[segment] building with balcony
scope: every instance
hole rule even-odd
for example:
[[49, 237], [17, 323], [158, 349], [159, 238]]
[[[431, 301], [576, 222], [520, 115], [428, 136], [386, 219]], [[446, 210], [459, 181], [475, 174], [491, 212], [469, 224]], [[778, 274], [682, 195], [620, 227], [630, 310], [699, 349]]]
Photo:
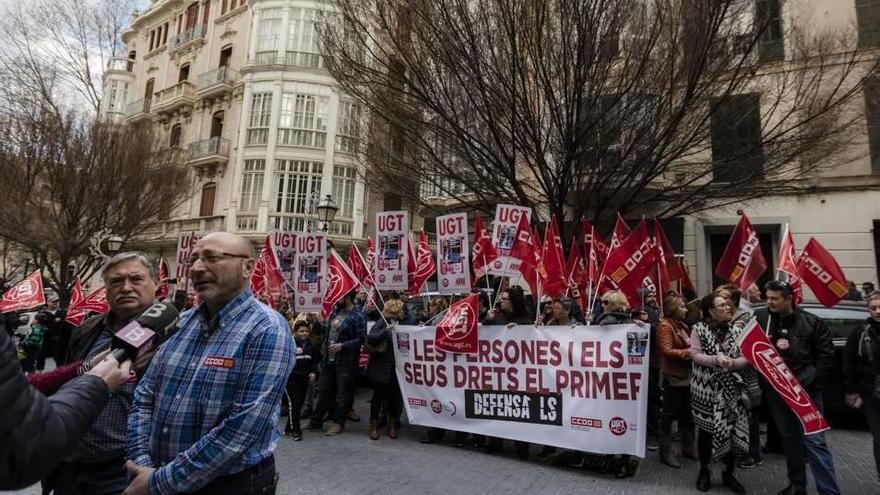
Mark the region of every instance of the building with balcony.
[[361, 110], [337, 91], [335, 82], [324, 68], [317, 44], [317, 26], [326, 2], [283, 0], [153, 0], [146, 10], [136, 15], [122, 37], [128, 57], [112, 60], [105, 73], [105, 94], [101, 117], [112, 122], [150, 122], [164, 146], [180, 150], [198, 182], [197, 191], [167, 221], [149, 228], [138, 242], [145, 249], [173, 258], [178, 232], [223, 230], [238, 232], [256, 241], [272, 230], [301, 230], [316, 226], [314, 207], [319, 199], [331, 194], [339, 209], [329, 234], [343, 241], [365, 237], [365, 187], [356, 160], [363, 122]]

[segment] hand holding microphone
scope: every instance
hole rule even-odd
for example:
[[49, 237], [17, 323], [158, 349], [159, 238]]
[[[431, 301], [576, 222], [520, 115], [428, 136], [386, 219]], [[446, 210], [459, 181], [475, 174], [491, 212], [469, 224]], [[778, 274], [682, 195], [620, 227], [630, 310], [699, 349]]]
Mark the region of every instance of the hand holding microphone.
[[145, 368], [157, 348], [176, 330], [179, 314], [173, 305], [162, 303], [156, 303], [143, 312], [139, 317], [122, 328], [114, 335], [111, 346], [113, 357], [120, 362], [127, 360], [135, 361], [134, 369], [138, 372]]
[[131, 368], [132, 364], [130, 360], [126, 360], [121, 366], [114, 356], [109, 356], [93, 367], [87, 374], [96, 376], [104, 380], [110, 390], [114, 390], [124, 383], [131, 379]]

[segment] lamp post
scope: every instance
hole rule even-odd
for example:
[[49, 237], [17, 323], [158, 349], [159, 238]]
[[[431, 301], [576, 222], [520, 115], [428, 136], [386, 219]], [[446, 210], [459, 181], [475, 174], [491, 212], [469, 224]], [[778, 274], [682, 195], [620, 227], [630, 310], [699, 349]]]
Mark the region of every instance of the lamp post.
[[103, 229], [90, 237], [90, 251], [93, 256], [100, 259], [104, 262], [120, 251], [123, 241], [121, 237], [113, 233], [108, 229]]
[[339, 208], [333, 200], [331, 195], [327, 194], [317, 205], [315, 209], [319, 220], [322, 224], [321, 230], [325, 233], [329, 231], [330, 225], [333, 221]]

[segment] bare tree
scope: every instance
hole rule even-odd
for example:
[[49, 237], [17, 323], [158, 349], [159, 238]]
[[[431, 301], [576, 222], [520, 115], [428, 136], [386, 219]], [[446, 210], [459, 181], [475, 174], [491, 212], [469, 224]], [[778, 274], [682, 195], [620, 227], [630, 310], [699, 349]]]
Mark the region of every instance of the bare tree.
[[107, 229], [127, 240], [140, 233], [151, 224], [163, 219], [189, 196], [192, 190], [192, 174], [184, 165], [184, 158], [177, 149], [158, 148], [149, 128], [107, 125], [97, 122], [92, 118], [69, 113], [62, 119], [57, 118], [53, 109], [46, 107], [19, 113], [16, 117], [0, 119], [0, 212], [0, 238], [13, 242], [20, 252], [30, 253], [35, 266], [41, 267], [45, 279], [66, 300], [74, 277], [88, 278], [97, 270], [99, 261], [89, 254], [90, 242], [98, 233]]
[[0, 19], [0, 32], [3, 36], [4, 49], [0, 51], [0, 74], [4, 80], [3, 95], [6, 102], [18, 102], [22, 97], [42, 100], [58, 112], [59, 118], [63, 113], [62, 107], [86, 105], [97, 114], [102, 94], [102, 74], [110, 58], [124, 56], [125, 47], [121, 40], [121, 34], [128, 25], [133, 11], [139, 2], [135, 0], [30, 0], [26, 2], [9, 2], [4, 5]]
[[780, 17], [783, 0], [368, 0], [335, 0], [323, 24], [321, 40], [328, 68], [340, 86], [370, 114], [369, 142], [363, 155], [368, 179], [378, 184], [408, 184], [398, 192], [421, 205], [433, 205], [418, 181], [460, 205], [490, 210], [496, 202], [514, 202], [547, 211], [562, 219], [584, 214], [606, 224], [616, 211], [671, 217], [755, 197], [804, 190], [805, 179], [855, 157], [839, 151], [858, 138], [860, 111], [852, 110], [864, 77], [878, 67], [856, 50], [855, 34], [805, 29], [800, 20]]

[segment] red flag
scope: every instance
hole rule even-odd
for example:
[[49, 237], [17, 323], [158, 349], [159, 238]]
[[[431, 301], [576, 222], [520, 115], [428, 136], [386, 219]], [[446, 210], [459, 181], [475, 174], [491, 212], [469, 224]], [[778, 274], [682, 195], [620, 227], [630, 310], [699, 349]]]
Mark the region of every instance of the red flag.
[[160, 257], [158, 265], [158, 285], [155, 296], [160, 301], [169, 297], [170, 293], [170, 288], [168, 283], [169, 273], [168, 267], [164, 259]]
[[[425, 282], [436, 272], [436, 267], [434, 259], [431, 253], [429, 244], [424, 230], [420, 230], [419, 237], [419, 241], [414, 265], [409, 272], [409, 292], [411, 296], [415, 296], [419, 295], [424, 287]], [[412, 244], [410, 241], [410, 254], [412, 254]]]
[[597, 260], [597, 264], [603, 262], [607, 255], [609, 247], [600, 234], [596, 231], [594, 226], [590, 224], [590, 222], [582, 217], [583, 241], [584, 252], [588, 260], [590, 256], [589, 252], [592, 248], [595, 251], [594, 256]]
[[565, 269], [565, 263], [561, 240], [559, 235], [555, 217], [555, 214], [545, 230], [545, 238], [541, 258], [539, 265], [539, 273], [541, 276], [542, 289], [544, 294], [553, 297], [565, 295], [567, 287], [567, 273]]
[[109, 305], [106, 299], [106, 287], [103, 285], [85, 297], [84, 296], [80, 281], [77, 277], [74, 285], [69, 306], [65, 320], [76, 326], [81, 325], [89, 313], [93, 312], [103, 314], [109, 312]]
[[788, 225], [786, 225], [786, 230], [781, 243], [777, 271], [786, 274], [787, 281], [792, 289], [794, 304], [800, 304], [803, 302], [803, 292], [802, 283], [799, 270], [797, 264], [797, 257], [792, 237]]
[[802, 422], [805, 435], [815, 434], [831, 428], [821, 413], [816, 407], [811, 398], [785, 363], [758, 323], [753, 319], [746, 327], [737, 339], [742, 354], [764, 379], [783, 399], [788, 406]]
[[516, 236], [510, 256], [519, 260], [519, 269], [530, 289], [533, 295], [537, 298], [538, 294], [538, 274], [537, 270], [540, 259], [539, 253], [533, 241], [533, 236], [530, 229], [528, 220], [525, 215], [521, 215], [519, 224], [516, 232]]
[[[659, 307], [662, 313], [662, 302], [664, 295], [671, 287], [671, 277], [669, 267], [669, 262], [666, 247], [668, 247], [668, 241], [665, 247], [663, 241], [665, 237], [659, 221], [655, 217], [654, 222], [654, 257], [656, 261], [656, 283], [658, 287], [655, 290]], [[673, 264], [676, 261], [673, 254], [672, 258]]]
[[335, 304], [351, 291], [358, 287], [358, 282], [356, 277], [342, 260], [333, 248], [328, 250], [328, 269], [326, 277], [326, 288], [322, 302], [322, 314], [325, 319], [329, 317]]
[[254, 294], [258, 297], [266, 297], [267, 301], [271, 307], [275, 308], [277, 301], [275, 300], [281, 293], [284, 280], [283, 276], [273, 249], [272, 249], [269, 235], [268, 234], [260, 251], [259, 257], [255, 263], [251, 279], [251, 288]]
[[649, 278], [654, 267], [654, 248], [648, 236], [646, 223], [643, 218], [634, 231], [623, 240], [618, 248], [612, 249], [603, 267], [603, 273], [627, 298], [632, 306], [636, 306], [634, 302], [639, 301], [638, 294], [638, 289], [642, 287], [646, 278]]
[[366, 260], [366, 264], [369, 270], [371, 276], [371, 280], [375, 280], [374, 276], [375, 274], [375, 248], [372, 240], [369, 236], [366, 243], [367, 253]]
[[574, 285], [577, 289], [581, 307], [586, 309], [588, 304], [587, 297], [588, 293], [587, 288], [588, 279], [587, 278], [587, 267], [580, 250], [574, 238], [573, 237], [571, 244], [566, 270], [569, 286]]
[[682, 289], [682, 294], [685, 287], [694, 293], [692, 294], [697, 294], [696, 289], [689, 275], [689, 271], [686, 264], [681, 261], [680, 265], [684, 274], [680, 280], [680, 284]]
[[[659, 221], [655, 218], [655, 242], [659, 243], [665, 260], [670, 283], [681, 279], [684, 275], [684, 269], [681, 260], [677, 257]], [[669, 286], [664, 286], [663, 291], [668, 290]]]
[[821, 303], [827, 307], [832, 307], [845, 297], [848, 292], [846, 278], [841, 268], [834, 258], [815, 238], [811, 238], [803, 250], [798, 260], [797, 267], [804, 282], [813, 292]]
[[498, 255], [490, 237], [484, 227], [480, 216], [478, 213], [476, 217], [474, 235], [474, 244], [472, 250], [472, 265], [475, 276], [475, 279], [485, 276], [486, 272], [490, 269], [492, 263], [496, 260]]
[[436, 327], [435, 334], [435, 348], [448, 352], [478, 354], [478, 322], [479, 318], [478, 301], [478, 294], [472, 293], [467, 297], [452, 304], [444, 317]]
[[367, 267], [368, 266], [362, 255], [356, 245], [353, 242], [349, 249], [347, 261], [348, 266], [352, 272], [364, 286], [370, 288], [374, 286], [374, 282], [371, 272]]
[[767, 268], [767, 264], [761, 250], [758, 237], [746, 215], [742, 215], [740, 221], [735, 229], [718, 265], [715, 270], [715, 274], [721, 278], [727, 280], [744, 291], [761, 276]]
[[620, 246], [620, 245], [630, 234], [632, 232], [618, 211], [616, 223], [613, 230], [610, 249], [614, 249]]
[[0, 301], [0, 313], [22, 310], [37, 307], [45, 304], [45, 297], [42, 279], [38, 270], [36, 270], [27, 277], [5, 292]]
[[[587, 255], [586, 262], [587, 267], [586, 272], [587, 289], [596, 289], [598, 285], [600, 274], [599, 267], [600, 247], [602, 247], [607, 251], [607, 245], [604, 244], [604, 241], [600, 243], [601, 237], [595, 232], [595, 228], [584, 220], [584, 228], [590, 227], [589, 239], [587, 232], [584, 233], [586, 254]], [[587, 242], [589, 242], [589, 248], [587, 248]]]

